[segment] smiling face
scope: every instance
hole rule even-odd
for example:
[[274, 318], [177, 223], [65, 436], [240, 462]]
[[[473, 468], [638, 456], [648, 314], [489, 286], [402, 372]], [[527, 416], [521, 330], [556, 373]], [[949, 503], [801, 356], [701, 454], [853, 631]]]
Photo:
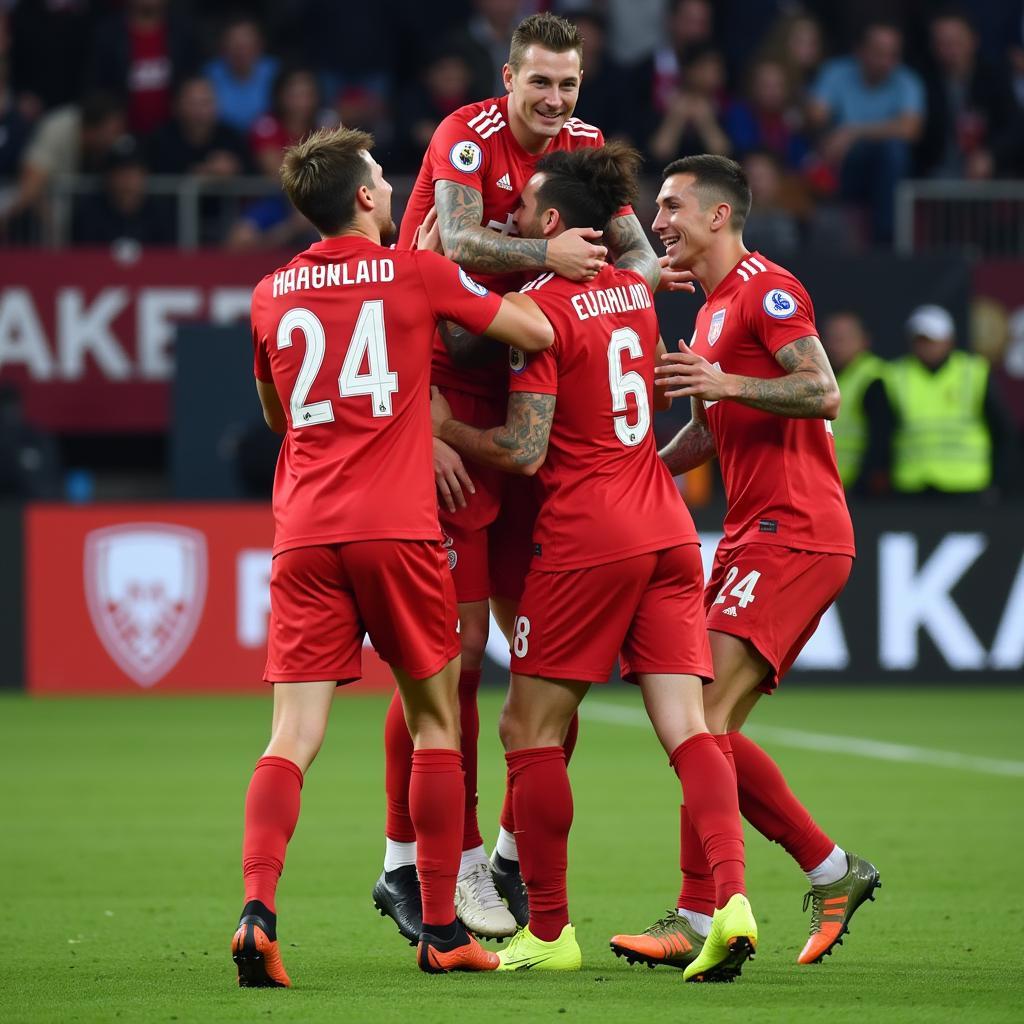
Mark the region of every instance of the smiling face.
[[527, 137], [525, 148], [541, 151], [548, 141], [556, 136], [572, 113], [577, 103], [582, 75], [579, 53], [574, 49], [555, 53], [536, 44], [527, 47], [517, 69], [506, 64], [503, 72], [505, 86], [509, 94], [509, 109], [514, 128], [518, 125]]
[[708, 249], [714, 238], [714, 225], [721, 222], [723, 208], [728, 211], [728, 204], [712, 203], [702, 208], [701, 198], [695, 186], [696, 178], [691, 174], [675, 174], [667, 178], [663, 183], [657, 199], [658, 213], [651, 227], [662, 243], [673, 269], [689, 269], [697, 258]]

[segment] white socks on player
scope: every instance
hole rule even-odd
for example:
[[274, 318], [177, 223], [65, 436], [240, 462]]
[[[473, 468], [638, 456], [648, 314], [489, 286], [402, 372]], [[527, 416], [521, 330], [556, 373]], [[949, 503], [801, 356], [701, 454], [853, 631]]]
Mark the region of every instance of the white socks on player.
[[392, 871], [404, 866], [416, 865], [417, 842], [398, 842], [386, 837], [386, 845], [384, 863], [384, 871]]
[[479, 864], [485, 865], [489, 867], [489, 860], [485, 848], [482, 844], [477, 847], [469, 850], [462, 851], [460, 866], [458, 876], [461, 880], [473, 867]]
[[805, 873], [811, 884], [820, 886], [832, 884], [847, 874], [849, 870], [849, 865], [847, 855], [837, 844], [828, 856], [815, 869]]
[[701, 913], [683, 908], [677, 908], [677, 914], [685, 919], [698, 934], [706, 938], [710, 931], [712, 923], [712, 917]]
[[519, 861], [519, 856], [515, 836], [501, 827], [494, 848], [497, 854], [507, 860]]

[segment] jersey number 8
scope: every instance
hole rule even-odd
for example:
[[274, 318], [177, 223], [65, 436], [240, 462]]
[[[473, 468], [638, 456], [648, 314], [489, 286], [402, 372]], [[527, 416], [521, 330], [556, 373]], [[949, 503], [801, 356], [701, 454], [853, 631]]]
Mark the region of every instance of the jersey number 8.
[[[388, 363], [383, 306], [383, 300], [363, 301], [338, 378], [339, 395], [344, 399], [368, 394], [372, 400], [373, 417], [389, 417], [393, 415], [392, 396], [398, 389], [398, 374], [390, 370]], [[276, 343], [279, 350], [292, 347], [292, 331], [300, 330], [305, 340], [305, 352], [289, 401], [293, 427], [297, 429], [335, 420], [331, 400], [325, 400], [306, 404], [306, 399], [322, 364], [326, 348], [325, 328], [317, 315], [305, 308], [293, 308], [283, 316], [278, 327]], [[358, 372], [365, 356], [367, 364], [367, 373]]]

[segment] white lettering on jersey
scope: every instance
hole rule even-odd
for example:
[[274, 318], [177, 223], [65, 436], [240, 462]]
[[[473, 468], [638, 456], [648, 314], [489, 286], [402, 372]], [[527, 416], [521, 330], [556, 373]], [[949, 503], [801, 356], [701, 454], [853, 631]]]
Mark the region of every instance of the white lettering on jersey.
[[485, 226], [506, 236], [517, 236], [517, 232], [514, 225], [514, 216], [513, 212], [508, 212], [505, 222], [501, 222], [494, 220], [489, 220]]
[[651, 293], [644, 285], [637, 283], [628, 285], [579, 293], [571, 297], [570, 301], [578, 317], [582, 321], [596, 316], [628, 312], [652, 307]]
[[273, 279], [273, 298], [293, 291], [314, 290], [329, 287], [367, 283], [388, 283], [394, 280], [394, 264], [391, 259], [385, 258], [378, 260], [359, 260], [354, 264], [344, 263], [291, 268], [275, 272]]

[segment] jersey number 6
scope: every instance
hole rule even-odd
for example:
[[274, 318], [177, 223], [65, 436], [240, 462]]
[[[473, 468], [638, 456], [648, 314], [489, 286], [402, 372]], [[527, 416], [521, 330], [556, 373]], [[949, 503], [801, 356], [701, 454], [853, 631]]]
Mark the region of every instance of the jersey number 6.
[[[398, 389], [398, 373], [389, 370], [382, 299], [363, 301], [338, 378], [339, 395], [344, 399], [368, 394], [372, 400], [373, 417], [389, 417], [393, 414], [392, 396]], [[301, 330], [305, 340], [305, 353], [289, 400], [292, 422], [295, 429], [334, 421], [334, 412], [330, 399], [306, 404], [305, 400], [321, 368], [326, 348], [325, 328], [317, 315], [305, 308], [293, 308], [283, 316], [278, 327], [276, 343], [279, 350], [292, 347], [292, 331]], [[365, 356], [367, 363], [367, 373], [358, 372]]]
[[651, 424], [651, 417], [646, 384], [642, 376], [635, 370], [623, 372], [623, 353], [627, 352], [634, 359], [643, 357], [643, 349], [638, 335], [631, 328], [621, 327], [612, 332], [607, 354], [610, 392], [613, 413], [627, 413], [627, 396], [633, 394], [636, 404], [636, 421], [631, 423], [628, 414], [614, 416], [614, 427], [616, 435], [622, 444], [630, 447], [640, 444], [648, 432]]

